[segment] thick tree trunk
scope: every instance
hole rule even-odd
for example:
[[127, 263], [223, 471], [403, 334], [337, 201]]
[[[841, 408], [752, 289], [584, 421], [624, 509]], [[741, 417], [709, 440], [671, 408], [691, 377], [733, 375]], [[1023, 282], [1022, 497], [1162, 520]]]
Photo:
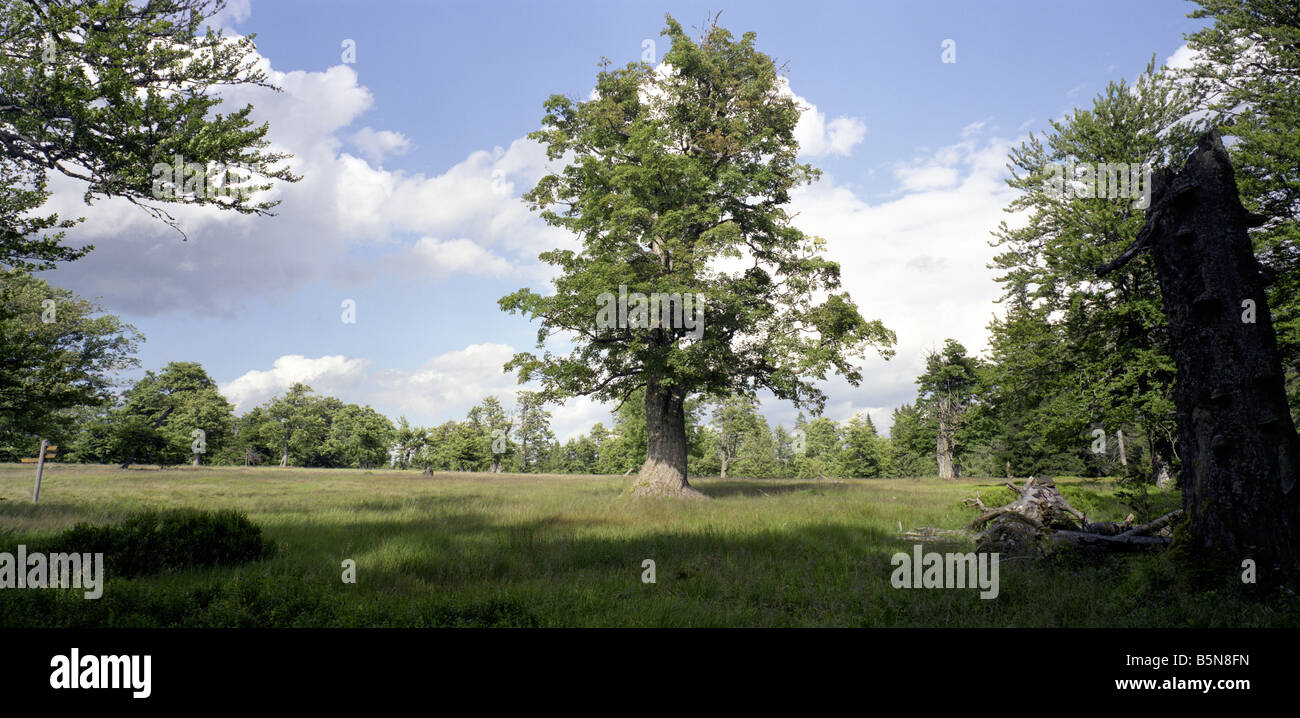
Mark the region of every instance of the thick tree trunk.
[[728, 456], [725, 452], [721, 454], [720, 477], [721, 478], [725, 479], [727, 475], [727, 471], [729, 460]]
[[955, 479], [953, 452], [953, 428], [951, 424], [950, 407], [950, 400], [946, 397], [940, 397], [939, 401], [936, 455], [940, 479]]
[[288, 463], [288, 447], [286, 443], [283, 447], [282, 456], [280, 463], [280, 467], [287, 467]]
[[1114, 268], [1143, 248], [1151, 252], [1159, 282], [1177, 371], [1174, 395], [1178, 420], [1178, 449], [1182, 465], [1180, 481], [1188, 523], [1187, 545], [1203, 566], [1224, 571], [1239, 569], [1246, 558], [1255, 561], [1260, 582], [1300, 584], [1300, 492], [1295, 487], [1300, 461], [1300, 442], [1287, 405], [1279, 353], [1262, 280], [1246, 229], [1261, 222], [1241, 207], [1229, 157], [1215, 132], [1202, 137], [1194, 154], [1176, 176], [1166, 171], [1154, 178], [1153, 202], [1136, 244], [1103, 270]]
[[684, 397], [677, 387], [663, 385], [651, 379], [646, 388], [646, 404], [647, 457], [633, 486], [633, 496], [674, 496], [704, 497], [690, 486], [686, 478], [687, 462]]

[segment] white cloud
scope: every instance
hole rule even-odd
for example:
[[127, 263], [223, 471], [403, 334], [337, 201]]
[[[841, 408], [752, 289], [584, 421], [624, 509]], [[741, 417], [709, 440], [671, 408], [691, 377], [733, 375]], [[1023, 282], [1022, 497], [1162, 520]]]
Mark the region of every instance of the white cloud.
[[899, 189], [905, 192], [916, 192], [951, 187], [959, 180], [959, 172], [957, 168], [941, 166], [931, 164], [924, 166], [904, 166], [896, 167], [894, 172], [899, 184]]
[[370, 360], [334, 355], [311, 358], [300, 355], [285, 355], [275, 360], [271, 369], [250, 371], [230, 382], [219, 386], [221, 393], [234, 404], [238, 413], [243, 413], [273, 397], [285, 393], [293, 384], [301, 382], [309, 385], [319, 393], [338, 396], [355, 392], [360, 387]]
[[402, 261], [408, 266], [415, 266], [420, 273], [435, 276], [445, 276], [456, 273], [498, 277], [512, 274], [514, 269], [510, 262], [494, 255], [468, 239], [458, 239], [442, 241], [426, 237], [421, 239], [403, 255]]
[[[897, 334], [896, 358], [886, 361], [872, 356], [866, 361], [862, 386], [855, 389], [837, 377], [823, 384], [830, 399], [825, 414], [841, 422], [860, 410], [867, 409], [882, 432], [889, 424], [889, 409], [915, 397], [915, 378], [921, 371], [924, 351], [941, 347], [945, 338], [956, 338], [973, 354], [986, 348], [986, 326], [994, 313], [1001, 313], [996, 272], [987, 268], [997, 250], [989, 246], [990, 234], [1004, 218], [1014, 226], [1017, 219], [1002, 212], [1014, 195], [1002, 180], [1012, 140], [997, 138], [982, 141], [968, 140], [939, 150], [897, 173], [901, 191], [873, 204], [826, 176], [822, 181], [792, 193], [792, 212], [798, 212], [797, 225], [804, 231], [827, 239], [828, 257], [840, 262], [843, 284], [867, 319], [878, 319]], [[790, 426], [796, 411], [786, 403], [766, 402], [763, 407], [771, 419]]]
[[377, 131], [370, 127], [365, 127], [351, 136], [350, 141], [362, 154], [365, 158], [375, 165], [380, 165], [386, 156], [399, 156], [411, 150], [411, 141], [404, 135], [397, 132], [386, 130]]
[[973, 122], [965, 126], [961, 131], [961, 137], [966, 138], [979, 134], [987, 124], [987, 120], [983, 121]]
[[[367, 127], [355, 132], [350, 126], [375, 102], [352, 68], [341, 64], [321, 72], [278, 72], [263, 57], [258, 62], [284, 93], [245, 87], [223, 89], [227, 109], [252, 103], [254, 122], [270, 122], [271, 150], [293, 153], [292, 167], [304, 179], [296, 184], [280, 183], [267, 198], [282, 200], [275, 217], [254, 217], [200, 207], [166, 207], [177, 217], [189, 241], [124, 200], [103, 200], [90, 207], [81, 202], [82, 185], [58, 175], [52, 178], [53, 197], [47, 209], [88, 220], [69, 232], [68, 244], [94, 243], [97, 249], [81, 260], [52, 271], [51, 281], [85, 295], [102, 297], [113, 310], [145, 316], [170, 313], [236, 316], [245, 300], [286, 293], [323, 278], [374, 279], [387, 264], [368, 266], [352, 249], [399, 244], [397, 253], [419, 260], [402, 277], [444, 277], [463, 270], [482, 275], [547, 276], [535, 257], [543, 250], [574, 244], [571, 234], [545, 225], [517, 196], [548, 171], [545, 150], [528, 139], [515, 140], [507, 147], [475, 152], [440, 174], [429, 175], [377, 168], [378, 157], [400, 151], [410, 141], [397, 133]], [[371, 161], [341, 150], [349, 142]]]
[[1200, 53], [1192, 50], [1188, 44], [1185, 43], [1178, 48], [1168, 57], [1164, 60], [1164, 65], [1171, 69], [1186, 69], [1191, 68], [1199, 57]]
[[224, 8], [208, 20], [208, 24], [218, 28], [223, 27], [228, 29], [234, 25], [247, 19], [251, 14], [251, 0], [229, 0]]
[[782, 80], [782, 92], [793, 97], [803, 110], [793, 134], [799, 145], [799, 155], [806, 157], [820, 157], [832, 155], [849, 156], [855, 146], [862, 143], [868, 129], [861, 119], [845, 116], [840, 116], [828, 121], [826, 114], [818, 109], [816, 105], [793, 93], [787, 82]]

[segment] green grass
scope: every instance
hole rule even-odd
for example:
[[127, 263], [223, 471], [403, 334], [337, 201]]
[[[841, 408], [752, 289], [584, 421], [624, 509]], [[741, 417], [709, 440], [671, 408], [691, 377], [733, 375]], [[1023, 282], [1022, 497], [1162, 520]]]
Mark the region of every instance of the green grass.
[[[258, 468], [134, 469], [56, 464], [47, 468], [39, 505], [31, 504], [32, 466], [0, 465], [0, 551], [41, 541], [80, 522], [111, 523], [145, 509], [232, 509], [244, 512], [277, 547], [271, 558], [231, 567], [196, 569], [135, 578], [108, 576], [103, 598], [85, 601], [75, 590], [0, 590], [0, 626], [349, 626], [354, 625], [657, 626], [1298, 626], [1296, 599], [1252, 597], [1228, 579], [1219, 590], [1182, 591], [1166, 562], [1147, 557], [1001, 561], [999, 598], [981, 601], [976, 590], [892, 589], [890, 556], [912, 550], [898, 528], [961, 528], [974, 516], [960, 501], [978, 491], [990, 505], [1010, 498], [995, 480], [692, 480], [711, 501], [637, 500], [624, 495], [630, 480], [624, 477], [464, 474], [421, 476], [418, 472]], [[1109, 482], [1057, 479], [1073, 503], [1095, 519], [1120, 519], [1128, 512]], [[656, 561], [657, 583], [642, 584], [642, 560]], [[343, 559], [356, 561], [356, 584], [341, 582]], [[930, 544], [929, 551], [972, 551], [969, 543]]]

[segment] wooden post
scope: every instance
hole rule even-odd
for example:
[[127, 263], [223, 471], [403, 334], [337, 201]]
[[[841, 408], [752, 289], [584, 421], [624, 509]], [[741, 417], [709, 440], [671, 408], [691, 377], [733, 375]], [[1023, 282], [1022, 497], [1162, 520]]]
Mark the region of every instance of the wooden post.
[[38, 503], [40, 487], [46, 453], [47, 444], [47, 440], [42, 439], [39, 453], [37, 459], [37, 470], [35, 487], [33, 497], [33, 503]]

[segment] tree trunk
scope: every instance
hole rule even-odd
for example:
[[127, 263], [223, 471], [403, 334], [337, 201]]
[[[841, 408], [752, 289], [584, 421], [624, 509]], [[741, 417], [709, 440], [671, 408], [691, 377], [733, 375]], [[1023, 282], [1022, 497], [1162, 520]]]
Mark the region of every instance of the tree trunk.
[[200, 454], [195, 451], [192, 465], [196, 467], [200, 466]]
[[1159, 282], [1177, 373], [1174, 394], [1178, 424], [1178, 449], [1182, 466], [1180, 481], [1188, 523], [1187, 547], [1197, 558], [1197, 566], [1224, 573], [1240, 569], [1245, 558], [1254, 560], [1261, 583], [1300, 583], [1300, 490], [1294, 489], [1300, 461], [1300, 442], [1287, 404], [1281, 364], [1265, 292], [1247, 229], [1262, 222], [1242, 209], [1229, 158], [1215, 132], [1202, 137], [1194, 154], [1177, 175], [1165, 171], [1154, 178], [1153, 201], [1136, 243], [1102, 271], [1118, 266], [1142, 249], [1150, 250]]
[[287, 444], [283, 445], [282, 456], [280, 463], [280, 467], [288, 467], [288, 448]]
[[1169, 441], [1159, 438], [1153, 430], [1149, 435], [1148, 443], [1151, 449], [1151, 471], [1152, 481], [1156, 487], [1165, 490], [1174, 488], [1175, 482], [1175, 477], [1172, 471], [1172, 460], [1173, 448]]
[[647, 457], [633, 486], [632, 495], [640, 496], [704, 497], [690, 486], [686, 478], [687, 460], [687, 449], [685, 425], [684, 397], [677, 387], [662, 385], [653, 379], [646, 385], [646, 403]]
[[720, 478], [725, 479], [727, 475], [727, 471], [729, 460], [727, 453], [723, 452], [721, 455]]
[[953, 452], [953, 429], [951, 425], [950, 406], [950, 401], [947, 396], [939, 398], [938, 417], [937, 446], [936, 455], [940, 479], [955, 479]]

